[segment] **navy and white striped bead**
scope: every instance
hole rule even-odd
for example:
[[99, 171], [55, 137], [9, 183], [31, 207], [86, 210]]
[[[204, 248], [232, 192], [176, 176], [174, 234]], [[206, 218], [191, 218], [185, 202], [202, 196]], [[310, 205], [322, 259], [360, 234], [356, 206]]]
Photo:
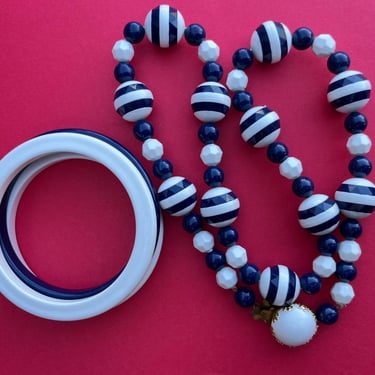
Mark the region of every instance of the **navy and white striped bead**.
[[239, 210], [240, 204], [239, 200], [231, 190], [227, 188], [223, 187], [217, 187], [209, 190], [203, 195], [200, 206], [200, 211], [202, 216], [211, 226], [216, 227], [224, 227], [229, 225], [236, 220]]
[[364, 178], [350, 178], [343, 182], [335, 193], [335, 198], [342, 214], [350, 218], [357, 219], [367, 217], [374, 211], [375, 205], [375, 185], [370, 181]]
[[290, 305], [296, 300], [300, 292], [300, 282], [297, 274], [287, 267], [283, 265], [274, 265], [276, 266], [267, 267], [261, 274], [259, 282], [259, 291], [263, 298], [273, 305], [278, 306]]
[[209, 81], [211, 82], [205, 82], [199, 85], [194, 92], [191, 98], [191, 104], [195, 117], [196, 117], [203, 122], [216, 122], [222, 120], [225, 116], [229, 109], [231, 104], [231, 100], [227, 90], [223, 85], [217, 82]]
[[271, 21], [266, 21], [257, 28], [252, 35], [250, 44], [255, 57], [259, 62], [276, 63], [282, 60], [289, 53], [292, 43], [292, 37], [288, 28], [282, 23]]
[[240, 129], [242, 137], [246, 142], [257, 148], [267, 146], [276, 140], [280, 133], [280, 120], [278, 114], [265, 106], [255, 106], [257, 107], [250, 108], [242, 117], [240, 121]]
[[364, 107], [369, 102], [371, 91], [371, 82], [360, 72], [352, 70], [347, 70], [335, 76], [330, 82], [328, 88], [327, 97], [329, 102], [338, 112], [347, 113], [357, 111]]
[[298, 208], [298, 216], [300, 225], [314, 235], [323, 235], [331, 232], [339, 225], [339, 208], [335, 201], [323, 194], [314, 194], [303, 201]]
[[173, 216], [181, 216], [186, 214], [190, 212], [194, 207], [197, 201], [196, 190], [195, 186], [189, 181], [183, 177], [177, 176], [172, 176], [163, 182], [160, 186], [158, 190], [158, 195], [159, 203], [162, 209], [166, 211]]
[[144, 84], [138, 81], [131, 80], [123, 83], [116, 89], [114, 100], [114, 105], [116, 110], [124, 120], [134, 122], [146, 118], [152, 112], [153, 102], [153, 94]]
[[145, 22], [145, 29], [146, 35], [151, 42], [163, 48], [168, 48], [178, 43], [181, 39], [184, 33], [185, 27], [185, 23], [182, 15], [178, 10], [168, 5], [160, 5], [149, 12], [146, 17]]

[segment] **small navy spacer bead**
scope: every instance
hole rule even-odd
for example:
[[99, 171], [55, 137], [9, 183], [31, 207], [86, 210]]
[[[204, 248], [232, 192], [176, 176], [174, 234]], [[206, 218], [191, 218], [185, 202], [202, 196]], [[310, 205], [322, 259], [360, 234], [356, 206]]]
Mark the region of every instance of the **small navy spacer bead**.
[[355, 156], [350, 162], [348, 167], [351, 174], [355, 177], [365, 177], [369, 175], [371, 173], [372, 169], [372, 164], [370, 160], [366, 157], [364, 156]]
[[211, 81], [218, 82], [222, 79], [223, 75], [223, 67], [218, 63], [214, 61], [210, 61], [205, 63], [202, 70], [202, 74], [205, 80], [207, 81]]
[[251, 306], [254, 305], [256, 299], [255, 294], [252, 290], [244, 287], [239, 287], [241, 288], [238, 288], [234, 295], [235, 296], [235, 300], [239, 306], [246, 308]]
[[205, 123], [199, 128], [198, 132], [198, 136], [201, 142], [205, 144], [210, 144], [215, 142], [219, 137], [219, 131], [216, 125], [212, 123]]
[[173, 166], [171, 162], [169, 160], [165, 159], [159, 159], [154, 162], [153, 167], [153, 174], [158, 178], [164, 180], [172, 176], [173, 172]]
[[367, 127], [368, 122], [366, 116], [359, 112], [351, 112], [346, 118], [344, 123], [345, 127], [345, 128], [349, 133], [354, 134], [363, 132]]
[[214, 270], [218, 270], [224, 267], [226, 263], [225, 253], [215, 249], [206, 254], [206, 264], [209, 268]]
[[343, 220], [340, 226], [340, 232], [344, 238], [348, 240], [352, 240], [356, 239], [360, 237], [362, 233], [362, 227], [359, 221], [355, 219], [348, 218], [344, 220]]
[[319, 251], [322, 255], [331, 256], [335, 254], [338, 248], [338, 243], [339, 243], [337, 239], [334, 235], [330, 234], [325, 234], [327, 235], [320, 236], [317, 241], [317, 247]]
[[221, 228], [218, 232], [218, 240], [221, 245], [228, 247], [233, 245], [237, 242], [239, 237], [236, 229], [230, 226], [228, 226]]
[[192, 24], [185, 28], [184, 35], [186, 40], [190, 45], [197, 46], [201, 44], [201, 42], [205, 39], [206, 35], [205, 29], [201, 25], [197, 24]]
[[330, 325], [336, 323], [339, 317], [339, 312], [337, 308], [334, 305], [330, 304], [323, 304], [318, 307], [318, 308], [316, 312], [316, 316], [318, 321], [325, 324]]
[[232, 99], [232, 103], [234, 108], [238, 111], [241, 112], [245, 112], [253, 106], [254, 101], [252, 96], [249, 92], [245, 91], [236, 91]]
[[133, 67], [133, 66], [128, 63], [124, 62], [119, 62], [116, 66], [114, 70], [114, 75], [116, 80], [121, 83], [128, 81], [133, 80], [135, 76], [135, 71]]
[[292, 185], [292, 189], [293, 193], [299, 197], [306, 198], [310, 197], [313, 193], [314, 191], [314, 185], [313, 181], [309, 178], [304, 176], [301, 176], [295, 179], [294, 178]]
[[350, 65], [350, 59], [349, 55], [344, 52], [335, 52], [330, 55], [327, 61], [327, 66], [329, 71], [335, 74], [341, 73], [342, 72], [348, 69]]
[[322, 282], [320, 277], [316, 274], [314, 273], [308, 273], [303, 275], [300, 279], [300, 281], [301, 287], [304, 292], [308, 294], [314, 294], [319, 292], [322, 286]]
[[224, 180], [224, 173], [222, 169], [218, 167], [214, 166], [210, 166], [205, 170], [204, 175], [204, 180], [207, 185], [211, 187], [217, 187], [221, 185]]
[[193, 213], [188, 213], [190, 214], [185, 215], [183, 219], [183, 226], [184, 230], [190, 233], [196, 233], [200, 231], [202, 229], [203, 223], [201, 216], [197, 214]]
[[131, 43], [134, 44], [140, 43], [143, 39], [145, 35], [145, 30], [143, 26], [140, 23], [136, 22], [130, 22], [125, 25], [123, 33], [126, 40]]
[[154, 131], [153, 127], [151, 123], [145, 120], [140, 120], [135, 123], [133, 130], [133, 132], [136, 138], [141, 141], [144, 141], [152, 137], [154, 133]]
[[357, 269], [354, 264], [342, 261], [341, 261], [336, 264], [336, 276], [338, 277], [340, 281], [347, 282], [353, 281], [357, 275]]
[[267, 156], [270, 161], [274, 163], [281, 163], [288, 158], [288, 149], [286, 145], [280, 142], [273, 142], [268, 146], [267, 151]]
[[260, 277], [260, 273], [259, 269], [256, 265], [248, 263], [247, 263], [239, 269], [239, 276], [242, 281], [246, 284], [255, 284], [259, 281]]
[[310, 29], [306, 27], [301, 27], [294, 31], [292, 35], [292, 45], [298, 50], [305, 50], [309, 48], [313, 43], [314, 39], [314, 35], [311, 29]]
[[234, 52], [232, 59], [232, 62], [235, 68], [243, 70], [248, 68], [253, 64], [254, 60], [254, 56], [253, 52], [249, 49], [245, 48], [240, 48]]

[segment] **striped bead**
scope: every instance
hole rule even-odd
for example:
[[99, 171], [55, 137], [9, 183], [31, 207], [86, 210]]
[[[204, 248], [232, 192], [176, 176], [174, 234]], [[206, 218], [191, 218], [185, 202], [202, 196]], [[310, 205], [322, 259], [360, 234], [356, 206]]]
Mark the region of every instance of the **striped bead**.
[[131, 80], [123, 83], [116, 89], [114, 100], [114, 105], [117, 112], [125, 120], [133, 122], [146, 118], [152, 112], [153, 102], [153, 94], [144, 84], [138, 81]]
[[283, 265], [274, 265], [276, 266], [267, 267], [261, 274], [259, 282], [259, 291], [263, 298], [273, 305], [278, 306], [290, 305], [296, 300], [300, 292], [300, 282], [297, 274], [287, 267]]
[[196, 190], [195, 186], [189, 181], [183, 177], [173, 176], [164, 181], [160, 186], [158, 190], [158, 195], [159, 203], [162, 209], [166, 211], [173, 216], [182, 216], [190, 212], [194, 207], [197, 201]]
[[191, 98], [191, 104], [195, 117], [196, 117], [203, 122], [216, 122], [222, 120], [225, 116], [229, 109], [231, 104], [231, 100], [227, 90], [222, 84], [211, 81], [209, 82], [205, 82], [199, 85], [194, 92]]
[[264, 147], [274, 142], [280, 134], [280, 122], [278, 114], [265, 106], [257, 106], [248, 110], [242, 117], [240, 121], [240, 129], [242, 137], [246, 142], [258, 148], [260, 147]]
[[375, 205], [375, 185], [370, 181], [364, 178], [350, 178], [343, 182], [335, 193], [335, 198], [342, 214], [350, 218], [357, 219], [367, 217], [374, 211]]
[[185, 27], [185, 23], [183, 17], [180, 12], [176, 9], [167, 5], [160, 5], [149, 12], [146, 17], [145, 22], [145, 30], [147, 38], [154, 44], [164, 48], [170, 47], [178, 43], [181, 39], [184, 33]]
[[252, 35], [250, 44], [255, 57], [259, 62], [276, 63], [282, 60], [290, 51], [292, 43], [292, 37], [288, 28], [282, 23], [271, 21], [266, 21], [257, 28]]
[[330, 82], [328, 88], [327, 97], [329, 102], [338, 112], [347, 113], [357, 111], [364, 107], [368, 103], [371, 92], [371, 82], [360, 72], [352, 70], [348, 70], [335, 76]]
[[323, 235], [331, 232], [339, 225], [339, 208], [335, 201], [323, 194], [314, 194], [303, 201], [298, 208], [298, 216], [300, 225], [314, 235]]
[[231, 190], [227, 188], [223, 187], [217, 187], [209, 190], [203, 195], [200, 206], [200, 211], [203, 218], [205, 218], [208, 223], [209, 224], [214, 227], [224, 227], [229, 225], [236, 220], [239, 210], [240, 204], [239, 200]]

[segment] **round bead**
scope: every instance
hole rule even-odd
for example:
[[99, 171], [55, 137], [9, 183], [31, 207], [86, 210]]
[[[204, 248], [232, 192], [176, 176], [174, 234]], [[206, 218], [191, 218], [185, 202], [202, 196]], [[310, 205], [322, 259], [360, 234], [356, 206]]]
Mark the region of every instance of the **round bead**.
[[132, 45], [132, 44], [125, 40], [118, 40], [120, 41], [116, 41], [112, 49], [113, 58], [118, 61], [121, 62], [127, 62], [131, 61], [134, 56], [134, 49]]
[[359, 112], [351, 112], [345, 119], [345, 123], [344, 121], [345, 128], [349, 133], [354, 134], [363, 132], [367, 127], [368, 122], [366, 116]]
[[252, 49], [256, 59], [260, 62], [272, 63], [276, 63], [282, 60], [289, 53], [292, 43], [292, 37], [288, 28], [282, 23], [271, 21], [266, 21], [258, 27], [252, 35], [251, 40], [251, 49]]
[[238, 91], [234, 93], [232, 100], [233, 107], [238, 111], [243, 112], [245, 112], [250, 109], [253, 105], [253, 98], [251, 94], [249, 92], [245, 91]]
[[158, 195], [159, 203], [162, 209], [166, 211], [173, 216], [182, 216], [190, 212], [194, 207], [197, 201], [196, 190], [195, 186], [191, 182], [186, 179], [182, 177], [176, 176], [172, 176], [163, 182], [160, 186], [158, 190]]
[[230, 108], [231, 100], [227, 90], [224, 86], [216, 82], [206, 82], [199, 85], [194, 92], [191, 98], [191, 104], [195, 117], [196, 117], [203, 122], [216, 122], [223, 119]]
[[254, 56], [253, 52], [249, 49], [245, 48], [240, 48], [234, 52], [232, 59], [232, 62], [235, 68], [244, 70], [245, 69], [246, 69], [252, 65], [254, 60]]
[[337, 239], [334, 235], [330, 234], [326, 234], [318, 238], [317, 245], [319, 252], [323, 255], [333, 256], [336, 252], [338, 248], [339, 244], [338, 240]]
[[154, 133], [153, 125], [149, 122], [144, 120], [140, 120], [135, 123], [133, 130], [133, 132], [136, 138], [141, 141], [144, 141], [152, 137]]
[[216, 274], [216, 280], [218, 285], [224, 289], [231, 289], [235, 287], [238, 281], [236, 273], [232, 268], [228, 267], [222, 267]]
[[331, 232], [339, 225], [339, 208], [335, 201], [323, 194], [314, 194], [304, 200], [300, 205], [298, 209], [298, 216], [300, 225], [314, 235], [323, 235]]
[[292, 185], [292, 189], [293, 193], [299, 197], [306, 198], [310, 197], [313, 194], [314, 190], [314, 185], [313, 181], [309, 178], [304, 176], [301, 176], [294, 179]]
[[177, 44], [181, 39], [184, 33], [185, 27], [185, 22], [180, 12], [176, 9], [167, 5], [160, 5], [149, 12], [146, 17], [145, 22], [145, 30], [147, 38], [154, 44], [163, 48], [167, 48]]
[[297, 274], [287, 267], [282, 265], [275, 265], [277, 266], [267, 267], [261, 274], [259, 282], [259, 289], [261, 296], [271, 304], [277, 306], [282, 306], [292, 304], [297, 298], [300, 292], [300, 282]]
[[126, 40], [131, 43], [134, 44], [140, 43], [143, 39], [145, 34], [145, 30], [143, 26], [140, 23], [136, 22], [130, 22], [125, 25], [123, 34]]
[[165, 159], [159, 159], [154, 162], [153, 167], [153, 173], [157, 178], [165, 180], [166, 179], [172, 176], [173, 172], [173, 166], [172, 164], [169, 160]]
[[206, 144], [202, 149], [200, 155], [200, 157], [203, 163], [208, 166], [214, 166], [220, 163], [222, 158], [223, 152], [219, 145], [213, 144]]
[[190, 233], [195, 233], [201, 230], [203, 223], [201, 218], [200, 215], [193, 213], [189, 213], [183, 217], [183, 226], [184, 230]]
[[357, 270], [355, 266], [351, 263], [343, 262], [338, 262], [337, 264], [336, 275], [339, 279], [340, 281], [347, 282], [354, 280], [357, 274]]
[[217, 60], [220, 54], [220, 49], [218, 45], [212, 40], [205, 40], [200, 43], [200, 44], [198, 48], [198, 56], [202, 62], [215, 61]]
[[349, 166], [349, 170], [351, 174], [355, 177], [365, 177], [369, 175], [371, 173], [372, 169], [372, 165], [371, 161], [367, 158], [363, 156], [356, 156], [350, 161]]
[[371, 150], [372, 144], [372, 142], [370, 138], [365, 134], [361, 133], [357, 133], [350, 136], [348, 140], [346, 145], [349, 152], [353, 155], [363, 155], [367, 153]]
[[330, 304], [323, 304], [318, 307], [318, 308], [316, 313], [318, 321], [324, 324], [330, 325], [335, 323], [338, 319], [339, 315], [339, 311], [338, 310], [334, 305]]
[[229, 225], [236, 220], [239, 210], [240, 204], [239, 200], [231, 190], [227, 188], [223, 187], [218, 187], [208, 190], [202, 197], [200, 207], [200, 211], [202, 216], [211, 226], [216, 227], [224, 227]]
[[357, 111], [365, 106], [369, 102], [371, 91], [371, 84], [369, 80], [363, 76], [363, 74], [357, 71], [352, 70], [348, 70], [336, 75], [329, 83], [327, 97], [329, 103], [339, 112], [347, 113]]
[[153, 138], [150, 138], [145, 141], [144, 142], [142, 146], [142, 154], [144, 158], [150, 161], [154, 161], [159, 159], [162, 157], [163, 153], [163, 144], [159, 141], [158, 140]]
[[205, 80], [208, 81], [212, 81], [216, 82], [220, 81], [223, 76], [223, 70], [222, 66], [218, 63], [214, 61], [210, 61], [205, 63], [202, 70], [202, 74]]
[[114, 70], [114, 75], [116, 80], [121, 83], [131, 80], [133, 80], [135, 76], [135, 71], [132, 65], [129, 64], [125, 62], [119, 62], [116, 66]]
[[294, 304], [289, 307], [282, 308], [277, 311], [272, 321], [271, 326], [273, 334], [277, 340], [277, 341], [290, 347], [294, 347], [306, 344], [313, 338], [318, 328], [316, 318], [312, 311], [303, 305], [298, 304]]
[[314, 40], [312, 45], [312, 49], [316, 56], [321, 57], [327, 57], [333, 53], [334, 53], [336, 47], [336, 43], [332, 36], [328, 34], [319, 34]]
[[313, 270], [317, 275], [321, 277], [326, 278], [330, 277], [336, 270], [336, 263], [334, 259], [330, 256], [327, 256], [321, 255], [314, 259], [313, 264]]
[[321, 278], [316, 274], [314, 273], [308, 273], [303, 275], [300, 279], [300, 281], [301, 287], [304, 292], [308, 294], [314, 294], [320, 291], [322, 284]]
[[204, 180], [207, 185], [211, 187], [217, 187], [221, 185], [224, 180], [224, 174], [223, 170], [217, 167], [213, 166], [209, 167], [208, 167], [204, 173]]
[[269, 145], [267, 149], [267, 156], [270, 161], [274, 163], [282, 163], [288, 156], [288, 149], [286, 145], [280, 142], [274, 142]]
[[340, 209], [342, 214], [350, 218], [357, 219], [369, 216], [373, 211], [375, 207], [375, 185], [369, 180], [362, 178], [352, 178], [344, 181], [335, 193], [335, 199]]
[[219, 229], [218, 234], [218, 240], [220, 244], [226, 247], [232, 246], [233, 245], [237, 242], [239, 237], [236, 229], [230, 226], [226, 226], [228, 227], [223, 227]]
[[246, 308], [251, 306], [254, 305], [256, 299], [255, 294], [251, 289], [241, 287], [240, 286], [235, 293], [235, 300], [239, 306]]
[[309, 48], [313, 43], [314, 39], [314, 35], [311, 29], [310, 29], [306, 27], [301, 27], [294, 31], [292, 35], [292, 45], [298, 50], [305, 50]]
[[215, 142], [219, 137], [219, 130], [214, 123], [205, 123], [199, 128], [198, 132], [198, 136], [201, 142], [205, 144], [210, 144]]
[[351, 240], [346, 240], [344, 241], [343, 241], [339, 244], [338, 253], [341, 260], [347, 262], [353, 262], [357, 261], [360, 257], [362, 252], [360, 246], [357, 241]]
[[344, 52], [337, 52], [330, 55], [327, 61], [327, 66], [330, 72], [337, 74], [347, 70], [349, 68], [350, 64], [350, 60], [349, 55]]
[[354, 291], [352, 287], [349, 283], [343, 282], [340, 281], [335, 283], [330, 292], [332, 298], [337, 304], [342, 305], [346, 305], [350, 303], [353, 299], [355, 295]]
[[227, 77], [226, 84], [229, 89], [234, 92], [239, 91], [243, 91], [246, 87], [248, 83], [248, 77], [246, 73], [245, 74], [243, 70], [237, 69], [232, 69], [234, 70], [230, 71]]
[[184, 33], [186, 41], [191, 45], [196, 46], [200, 45], [205, 38], [206, 34], [205, 30], [201, 25], [197, 24], [191, 24], [185, 29]]
[[195, 234], [195, 235], [193, 239], [193, 246], [198, 250], [203, 253], [206, 253], [212, 251], [214, 246], [214, 238], [212, 234], [210, 232], [202, 230]]
[[206, 254], [206, 264], [209, 268], [214, 270], [218, 270], [224, 267], [226, 263], [226, 259], [224, 253], [218, 250], [214, 249], [214, 250]]
[[276, 140], [280, 133], [280, 122], [278, 114], [265, 106], [257, 106], [248, 110], [242, 117], [240, 121], [240, 127], [241, 135], [244, 141], [258, 148], [266, 146], [270, 144]]
[[115, 93], [114, 102], [115, 109], [122, 118], [127, 121], [133, 122], [144, 119], [149, 116], [152, 111], [153, 103], [153, 93], [141, 82], [132, 80], [122, 83], [117, 89]]
[[260, 277], [260, 272], [257, 266], [249, 263], [240, 268], [239, 272], [239, 276], [242, 281], [247, 284], [255, 284], [259, 281]]
[[234, 268], [239, 268], [243, 266], [247, 263], [247, 254], [245, 249], [241, 246], [237, 245], [232, 245], [234, 246], [229, 247], [226, 252], [226, 260], [229, 265]]
[[340, 232], [345, 239], [348, 240], [353, 240], [359, 238], [362, 233], [362, 227], [360, 223], [357, 220], [348, 218], [348, 219], [343, 220], [340, 226]]
[[303, 170], [302, 164], [300, 160], [294, 157], [287, 157], [281, 164], [280, 162], [279, 168], [280, 174], [284, 177], [288, 179], [294, 179], [299, 178]]

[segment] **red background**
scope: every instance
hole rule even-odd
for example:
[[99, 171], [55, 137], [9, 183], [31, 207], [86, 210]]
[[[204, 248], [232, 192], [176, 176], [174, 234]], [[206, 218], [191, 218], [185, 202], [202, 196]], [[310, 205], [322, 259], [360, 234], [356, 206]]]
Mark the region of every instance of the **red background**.
[[[165, 216], [165, 244], [158, 264], [150, 280], [131, 300], [103, 315], [84, 321], [64, 323], [44, 320], [20, 310], [4, 298], [0, 298], [0, 350], [2, 374], [38, 373], [49, 374], [230, 374], [259, 372], [364, 374], [372, 371], [374, 338], [373, 297], [375, 260], [372, 239], [375, 233], [374, 217], [363, 220], [364, 233], [360, 239], [363, 255], [357, 264], [359, 275], [352, 284], [356, 292], [355, 301], [341, 313], [339, 322], [331, 327], [322, 326], [310, 345], [293, 349], [276, 344], [266, 325], [252, 320], [249, 310], [241, 310], [233, 301], [233, 294], [216, 286], [214, 273], [205, 266], [204, 257], [191, 247], [192, 237], [181, 229], [181, 220]], [[0, 7], [1, 84], [0, 129], [0, 155], [4, 154], [20, 143], [40, 133], [56, 128], [79, 127], [98, 131], [117, 139], [140, 157], [141, 144], [133, 140], [131, 127], [114, 112], [112, 100], [116, 84], [112, 72], [115, 65], [111, 55], [112, 44], [121, 37], [124, 24], [132, 20], [143, 21], [147, 12], [158, 4], [153, 1], [18, 1], [2, 0]], [[129, 203], [119, 184], [110, 173], [92, 163], [71, 161], [48, 169], [33, 182], [22, 199], [17, 222], [19, 241], [26, 259], [41, 277], [60, 286], [77, 287], [94, 285], [114, 274], [125, 263], [133, 233]], [[346, 167], [351, 157], [344, 147], [348, 136], [343, 127], [343, 117], [331, 109], [325, 99], [326, 86], [333, 75], [325, 68], [326, 60], [317, 58], [310, 52], [292, 51], [286, 60], [275, 66], [254, 66], [249, 72], [249, 87], [258, 105], [266, 104], [278, 112], [282, 120], [281, 140], [288, 144], [290, 153], [303, 161], [304, 173], [314, 179], [317, 192], [332, 194], [341, 182], [350, 177]], [[219, 143], [224, 150], [225, 185], [233, 189], [241, 201], [241, 213], [236, 225], [240, 232], [240, 243], [247, 248], [249, 259], [263, 268], [276, 263], [287, 264], [300, 274], [311, 270], [311, 260], [316, 256], [315, 239], [302, 231], [295, 218], [300, 200], [291, 193], [290, 182], [279, 176], [277, 167], [266, 160], [264, 150], [251, 149], [239, 138], [238, 121], [241, 115], [233, 111], [220, 125], [221, 135]], [[310, 26], [316, 34], [331, 33], [337, 41], [337, 49], [349, 52], [353, 68], [362, 72], [375, 83], [373, 42], [375, 38], [373, 2], [367, 0], [351, 1], [322, 0], [297, 3], [273, 0], [265, 2], [175, 0], [171, 5], [180, 9], [187, 24], [195, 22], [205, 25], [208, 38], [214, 39], [221, 47], [221, 61], [227, 73], [231, 68], [231, 56], [235, 48], [248, 46], [251, 33], [262, 22], [268, 19], [284, 22], [292, 31], [301, 26]], [[184, 43], [170, 50], [159, 50], [145, 41], [136, 48], [134, 63], [137, 77], [154, 92], [155, 106], [151, 119], [156, 129], [156, 135], [164, 144], [166, 157], [174, 162], [175, 174], [184, 176], [195, 182], [201, 195], [206, 189], [201, 179], [204, 169], [199, 157], [201, 145], [196, 136], [199, 122], [193, 118], [189, 104], [191, 93], [203, 81], [196, 49]], [[312, 307], [329, 300], [329, 281], [322, 292], [314, 298], [302, 296], [301, 301]], [[369, 120], [368, 135], [374, 137], [375, 106], [371, 103], [364, 111]]]

